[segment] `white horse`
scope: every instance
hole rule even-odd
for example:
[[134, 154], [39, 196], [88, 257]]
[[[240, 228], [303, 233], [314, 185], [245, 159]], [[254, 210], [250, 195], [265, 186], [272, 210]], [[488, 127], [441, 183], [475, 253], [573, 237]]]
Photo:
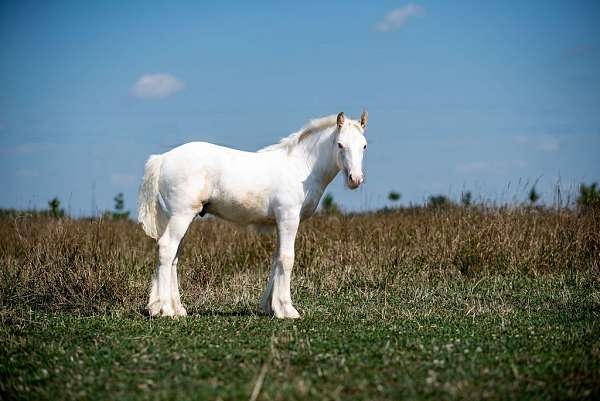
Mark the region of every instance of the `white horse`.
[[177, 272], [177, 265], [181, 242], [195, 215], [208, 213], [238, 224], [276, 227], [278, 236], [277, 247], [273, 257], [272, 268], [259, 308], [261, 312], [281, 318], [298, 318], [299, 314], [292, 304], [290, 285], [294, 256], [294, 243], [299, 223], [314, 213], [325, 189], [341, 169], [344, 173], [348, 187], [355, 190], [363, 181], [362, 161], [366, 145], [364, 134], [367, 122], [367, 113], [363, 112], [359, 121], [347, 119], [342, 113], [310, 121], [308, 125], [275, 144], [254, 152], [246, 152], [202, 142], [187, 143], [160, 155], [152, 155], [146, 163], [144, 176], [139, 191], [139, 219], [147, 235], [159, 241], [159, 262], [152, 283], [148, 306], [150, 316], [186, 316], [186, 311], [180, 300]]

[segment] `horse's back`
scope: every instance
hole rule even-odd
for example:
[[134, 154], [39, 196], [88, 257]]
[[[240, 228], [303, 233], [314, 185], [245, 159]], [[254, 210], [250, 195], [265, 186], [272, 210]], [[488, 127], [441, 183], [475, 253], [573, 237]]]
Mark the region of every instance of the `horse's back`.
[[272, 213], [272, 200], [279, 186], [278, 181], [282, 170], [276, 165], [282, 162], [271, 152], [256, 153], [243, 151], [203, 142], [191, 142], [173, 149], [163, 155], [163, 164], [161, 170], [161, 192], [165, 198], [165, 202], [170, 209], [199, 212], [203, 210], [228, 220], [244, 223], [271, 223], [273, 218]]

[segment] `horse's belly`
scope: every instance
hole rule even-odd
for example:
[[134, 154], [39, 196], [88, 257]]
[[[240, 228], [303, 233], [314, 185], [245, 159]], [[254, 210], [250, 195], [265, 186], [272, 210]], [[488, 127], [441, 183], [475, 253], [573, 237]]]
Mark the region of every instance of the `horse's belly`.
[[207, 212], [214, 215], [229, 221], [242, 224], [275, 224], [275, 219], [270, 211], [268, 199], [260, 194], [249, 192], [240, 196], [230, 197], [225, 197], [222, 199], [211, 199], [207, 206]]

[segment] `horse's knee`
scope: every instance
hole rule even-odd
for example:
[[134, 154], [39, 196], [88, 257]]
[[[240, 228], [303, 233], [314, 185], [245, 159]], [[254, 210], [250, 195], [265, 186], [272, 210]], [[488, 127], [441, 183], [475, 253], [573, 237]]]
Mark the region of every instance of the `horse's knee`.
[[293, 268], [294, 260], [294, 253], [292, 252], [283, 252], [279, 257], [279, 262], [285, 271], [289, 271]]
[[177, 246], [169, 243], [170, 244], [159, 245], [159, 262], [161, 266], [171, 266], [176, 256], [177, 250]]

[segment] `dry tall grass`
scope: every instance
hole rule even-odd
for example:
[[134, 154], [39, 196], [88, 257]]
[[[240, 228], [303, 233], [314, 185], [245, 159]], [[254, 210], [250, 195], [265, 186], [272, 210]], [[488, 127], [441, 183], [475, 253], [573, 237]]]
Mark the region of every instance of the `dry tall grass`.
[[[553, 275], [584, 276], [595, 288], [600, 282], [600, 214], [592, 212], [583, 214], [525, 209], [497, 209], [491, 210], [452, 208], [447, 210], [405, 209], [386, 213], [345, 216], [318, 216], [301, 225], [296, 246], [296, 259], [292, 291], [335, 295], [350, 289], [354, 291], [400, 288], [424, 283], [473, 280], [519, 274], [528, 276]], [[25, 217], [5, 218], [0, 222], [0, 300], [3, 310], [67, 311], [85, 315], [117, 311], [138, 312], [144, 309], [151, 272], [155, 267], [156, 251], [154, 242], [145, 236], [139, 226], [129, 221], [94, 221]], [[204, 218], [193, 224], [186, 237], [180, 267], [183, 301], [191, 311], [217, 312], [229, 307], [254, 310], [266, 280], [274, 238], [239, 229], [219, 221]]]

